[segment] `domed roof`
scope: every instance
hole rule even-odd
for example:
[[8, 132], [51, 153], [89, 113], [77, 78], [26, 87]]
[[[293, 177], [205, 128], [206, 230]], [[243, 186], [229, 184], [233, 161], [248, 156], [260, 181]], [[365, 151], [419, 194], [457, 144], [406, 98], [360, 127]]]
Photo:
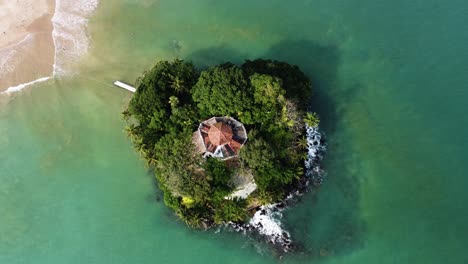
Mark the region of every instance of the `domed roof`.
[[230, 143], [232, 141], [233, 133], [232, 128], [228, 125], [222, 122], [217, 122], [209, 128], [208, 132], [208, 136], [211, 143], [218, 146]]

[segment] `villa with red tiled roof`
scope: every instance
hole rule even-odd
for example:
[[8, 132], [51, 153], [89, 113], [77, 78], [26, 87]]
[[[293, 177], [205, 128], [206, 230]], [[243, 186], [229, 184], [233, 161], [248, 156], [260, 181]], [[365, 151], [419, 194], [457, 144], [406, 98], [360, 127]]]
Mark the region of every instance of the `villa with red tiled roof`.
[[247, 140], [247, 134], [244, 125], [240, 122], [230, 117], [213, 117], [200, 123], [198, 130], [193, 133], [193, 142], [204, 157], [214, 157], [226, 160], [237, 156], [240, 149], [245, 143]]

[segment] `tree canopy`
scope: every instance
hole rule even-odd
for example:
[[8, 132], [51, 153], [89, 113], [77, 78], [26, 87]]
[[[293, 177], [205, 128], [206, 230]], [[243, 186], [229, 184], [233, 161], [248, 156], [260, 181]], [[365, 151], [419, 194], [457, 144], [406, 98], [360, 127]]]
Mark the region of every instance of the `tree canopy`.
[[243, 70], [239, 67], [230, 63], [226, 63], [202, 72], [198, 81], [192, 89], [192, 96], [199, 109], [202, 116], [206, 118], [212, 116], [218, 116], [222, 115], [237, 116], [242, 115], [245, 111], [250, 109], [251, 102], [249, 81]]
[[[318, 124], [318, 116], [304, 111], [311, 93], [310, 82], [298, 67], [282, 62], [267, 60], [246, 61], [243, 65], [239, 66], [229, 63], [221, 64], [200, 72], [190, 63], [180, 60], [158, 62], [154, 67], [137, 80], [137, 89], [123, 115], [130, 124], [126, 130], [140, 153], [154, 169], [159, 186], [163, 190], [165, 203], [190, 225], [195, 227], [232, 221], [244, 221], [248, 215], [247, 209], [254, 200], [260, 201], [280, 199], [284, 193], [285, 188], [303, 175], [303, 140], [305, 124], [314, 125]], [[245, 124], [249, 140], [234, 160], [230, 162], [223, 161], [213, 158], [204, 159], [192, 142], [192, 137], [200, 122], [213, 116], [232, 116]], [[242, 172], [248, 171], [252, 173], [258, 186], [258, 191], [245, 200], [236, 200], [224, 199], [233, 190], [232, 177]]]
[[287, 98], [300, 102], [302, 107], [306, 107], [312, 94], [311, 83], [307, 76], [295, 65], [291, 65], [285, 62], [282, 62], [270, 60], [257, 59], [252, 61], [248, 60], [242, 65], [242, 69], [249, 75], [256, 73], [274, 76], [282, 80], [282, 85], [286, 93]]

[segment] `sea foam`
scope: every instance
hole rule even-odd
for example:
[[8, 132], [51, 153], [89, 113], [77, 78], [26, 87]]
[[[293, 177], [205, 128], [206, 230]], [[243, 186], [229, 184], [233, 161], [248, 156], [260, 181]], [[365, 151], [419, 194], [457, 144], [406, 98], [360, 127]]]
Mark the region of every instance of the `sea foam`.
[[[90, 45], [90, 41], [87, 33], [88, 17], [92, 14], [99, 4], [98, 0], [56, 0], [55, 12], [52, 20], [53, 28], [52, 35], [55, 48], [53, 71], [52, 76], [44, 77], [38, 79], [30, 82], [21, 84], [8, 88], [3, 93], [9, 93], [21, 90], [26, 87], [34, 84], [48, 80], [55, 77], [73, 74], [71, 67], [76, 64], [83, 55], [87, 53]], [[15, 65], [11, 60], [19, 51], [9, 49], [7, 52], [5, 48], [4, 54], [0, 53], [0, 68], [4, 72], [11, 72], [15, 70]], [[34, 34], [28, 34], [23, 40], [13, 45], [25, 44], [23, 43], [30, 40]]]
[[249, 225], [253, 226], [256, 231], [261, 235], [265, 237], [269, 242], [280, 247], [283, 251], [287, 252], [291, 250], [292, 245], [292, 241], [289, 232], [283, 229], [281, 221], [282, 217], [283, 205], [279, 204], [270, 204], [262, 206], [257, 211], [249, 222]]
[[53, 27], [52, 35], [54, 40], [55, 50], [54, 68], [53, 73], [54, 76], [72, 74], [70, 67], [78, 61], [80, 57], [84, 55], [88, 51], [90, 43], [87, 33], [88, 18], [98, 6], [98, 0], [79, 0], [73, 1], [57, 0], [54, 15], [52, 19]]
[[9, 46], [5, 47], [0, 50], [0, 78], [4, 77], [7, 73], [10, 73], [14, 71], [16, 66], [17, 66], [18, 62], [15, 62], [14, 58], [21, 52], [21, 48], [25, 45], [30, 44], [31, 40], [35, 37], [33, 33], [29, 33], [20, 41]]
[[261, 206], [247, 224], [237, 224], [231, 223], [230, 225], [234, 230], [245, 233], [253, 230], [266, 239], [270, 243], [274, 245], [281, 250], [285, 252], [294, 250], [294, 243], [289, 232], [283, 228], [281, 221], [283, 217], [283, 211], [289, 206], [295, 203], [299, 197], [308, 191], [311, 182], [314, 187], [322, 184], [325, 173], [320, 164], [323, 158], [323, 154], [326, 150], [326, 146], [323, 134], [319, 130], [318, 126], [311, 127], [306, 125], [307, 153], [307, 157], [304, 164], [306, 169], [305, 177], [300, 180], [296, 189], [287, 195], [285, 199], [280, 202]]
[[28, 86], [38, 83], [44, 82], [52, 78], [50, 77], [44, 77], [37, 79], [33, 81], [26, 83], [20, 84], [16, 86], [9, 87], [8, 89], [1, 93], [0, 94], [6, 93], [10, 93], [14, 92], [19, 91]]

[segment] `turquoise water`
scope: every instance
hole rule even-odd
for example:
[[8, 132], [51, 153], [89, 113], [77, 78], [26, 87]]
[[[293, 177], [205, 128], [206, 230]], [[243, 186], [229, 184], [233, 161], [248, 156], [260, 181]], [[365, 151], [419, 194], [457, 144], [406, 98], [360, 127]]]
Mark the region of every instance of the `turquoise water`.
[[131, 95], [109, 85], [114, 79], [133, 80], [156, 60], [178, 57], [191, 60], [201, 67], [228, 60], [240, 62], [245, 58], [267, 57], [297, 63], [313, 80], [316, 96], [313, 102], [323, 121], [322, 126], [330, 142], [324, 166], [328, 172], [328, 179], [319, 191], [306, 195], [300, 204], [285, 213], [285, 225], [302, 245], [301, 253], [283, 256], [283, 263], [467, 263], [468, 225], [466, 150], [468, 126], [464, 113], [467, 98], [468, 40], [466, 17], [468, 6], [464, 1], [375, 1], [303, 0], [292, 3], [285, 1], [189, 1], [116, 0], [103, 2], [90, 22], [91, 52], [83, 59], [78, 75], [35, 86], [14, 95], [0, 97], [0, 263], [278, 263], [278, 257], [264, 244], [235, 233], [221, 232], [200, 232], [187, 229], [162, 203], [151, 174], [136, 154], [122, 131], [124, 125], [119, 116]]

